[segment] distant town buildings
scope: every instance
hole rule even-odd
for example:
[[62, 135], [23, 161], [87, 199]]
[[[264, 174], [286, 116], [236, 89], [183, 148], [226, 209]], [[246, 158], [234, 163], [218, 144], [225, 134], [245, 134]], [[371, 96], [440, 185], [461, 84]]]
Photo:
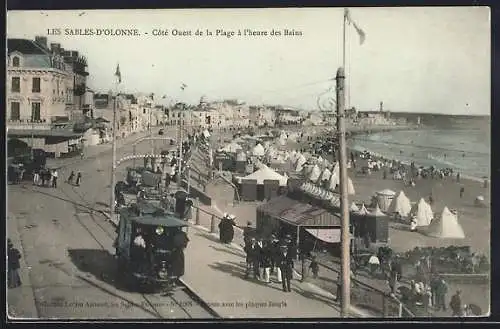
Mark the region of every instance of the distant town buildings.
[[[75, 151], [84, 146], [110, 142], [112, 138], [113, 109], [116, 105], [117, 137], [124, 138], [131, 134], [152, 129], [157, 126], [181, 126], [191, 131], [195, 129], [206, 128], [217, 129], [255, 127], [279, 127], [285, 125], [335, 125], [337, 117], [335, 112], [305, 111], [295, 108], [276, 105], [265, 105], [251, 106], [242, 101], [231, 99], [209, 102], [203, 96], [197, 105], [178, 103], [168, 106], [159, 104], [152, 93], [140, 93], [134, 94], [94, 91], [87, 86], [88, 66], [86, 58], [76, 50], [66, 50], [58, 43], [48, 43], [47, 37], [37, 36], [35, 40], [23, 39], [8, 39], [6, 116], [9, 139], [9, 150], [36, 148], [42, 149], [56, 156]], [[389, 112], [383, 110], [383, 101], [378, 110], [369, 112], [358, 111], [354, 108], [346, 110], [346, 116], [353, 124], [360, 125], [394, 124], [395, 120], [391, 120]]]

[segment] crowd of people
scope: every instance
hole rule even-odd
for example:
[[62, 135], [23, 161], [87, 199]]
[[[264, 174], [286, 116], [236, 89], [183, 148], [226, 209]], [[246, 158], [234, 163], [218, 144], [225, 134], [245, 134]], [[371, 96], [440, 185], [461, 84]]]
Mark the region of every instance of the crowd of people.
[[244, 241], [245, 243], [244, 250], [246, 254], [246, 267], [245, 278], [251, 277], [267, 284], [271, 283], [271, 276], [275, 276], [276, 282], [281, 283], [284, 292], [291, 292], [291, 287], [290, 283], [293, 277], [294, 260], [296, 259], [296, 247], [292, 240], [290, 235], [285, 235], [280, 239], [278, 234], [274, 233], [267, 239], [259, 237], [255, 234], [255, 231], [249, 222], [244, 230]]

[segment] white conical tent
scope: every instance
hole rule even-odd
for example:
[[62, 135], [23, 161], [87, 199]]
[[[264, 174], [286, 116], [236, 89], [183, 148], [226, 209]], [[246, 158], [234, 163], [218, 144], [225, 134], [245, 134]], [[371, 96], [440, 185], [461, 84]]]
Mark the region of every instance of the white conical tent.
[[403, 190], [401, 190], [399, 194], [392, 200], [390, 205], [388, 208], [387, 212], [392, 213], [398, 213], [402, 216], [406, 216], [410, 213], [412, 206], [411, 208], [411, 203], [409, 199], [405, 194]]
[[353, 183], [350, 177], [348, 177], [347, 182], [348, 182], [347, 189], [348, 195], [355, 195], [355, 191]]
[[259, 143], [253, 148], [252, 153], [255, 156], [264, 156], [265, 154], [265, 150], [263, 146]]
[[303, 154], [299, 153], [297, 156], [297, 159], [295, 165], [296, 172], [301, 171], [305, 164], [306, 164], [307, 160], [305, 156]]
[[[287, 184], [287, 177], [281, 175], [265, 165], [263, 165], [260, 169], [249, 175], [244, 177], [244, 179], [253, 179], [257, 180], [257, 184], [259, 184], [260, 185], [264, 183], [264, 180], [277, 180], [280, 182], [280, 186], [286, 186]], [[240, 180], [241, 182], [241, 177]]]
[[369, 213], [369, 212], [366, 208], [364, 204], [362, 204], [361, 208], [355, 213], [358, 215], [368, 215]]
[[331, 175], [331, 171], [327, 168], [325, 168], [322, 173], [320, 177], [320, 181], [329, 181]]
[[308, 176], [309, 180], [313, 182], [317, 182], [320, 177], [321, 173], [321, 170], [318, 165], [315, 164], [312, 169]]
[[422, 198], [421, 198], [418, 203], [415, 204], [410, 211], [410, 215], [415, 217], [417, 225], [418, 226], [427, 226], [431, 223], [434, 216], [431, 206]]
[[209, 138], [211, 136], [208, 130], [206, 128], [203, 132], [203, 136], [206, 138]]
[[454, 214], [445, 206], [440, 217], [433, 220], [427, 229], [427, 235], [434, 237], [440, 238], [461, 239], [465, 238], [465, 235], [463, 229], [459, 223], [456, 215]]
[[350, 211], [354, 212], [358, 212], [360, 210], [359, 207], [354, 203], [356, 202], [352, 202], [351, 206], [350, 207]]
[[328, 188], [329, 190], [334, 191], [339, 183], [339, 175], [333, 171], [329, 179]]

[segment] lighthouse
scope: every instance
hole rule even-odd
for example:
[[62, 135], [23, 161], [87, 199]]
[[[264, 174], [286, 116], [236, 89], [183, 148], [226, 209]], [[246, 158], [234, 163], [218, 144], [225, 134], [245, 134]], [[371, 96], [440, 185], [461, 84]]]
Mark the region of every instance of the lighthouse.
[[379, 111], [382, 112], [383, 112], [383, 101], [381, 101], [379, 105]]

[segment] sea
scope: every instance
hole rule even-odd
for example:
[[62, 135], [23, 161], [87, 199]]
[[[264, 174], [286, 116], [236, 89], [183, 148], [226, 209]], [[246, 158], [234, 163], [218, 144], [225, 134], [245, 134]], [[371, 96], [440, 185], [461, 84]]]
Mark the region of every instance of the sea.
[[[359, 151], [366, 150], [389, 159], [393, 159], [407, 163], [414, 161], [417, 165], [426, 166], [434, 166], [438, 168], [451, 168], [456, 172], [460, 172], [463, 177], [481, 179], [490, 178], [491, 170], [491, 120], [489, 116], [453, 116], [424, 114], [420, 116], [422, 124], [418, 130], [404, 130], [376, 133], [368, 135], [357, 135], [348, 141], [348, 146]], [[408, 119], [409, 123], [416, 118], [414, 114]]]

